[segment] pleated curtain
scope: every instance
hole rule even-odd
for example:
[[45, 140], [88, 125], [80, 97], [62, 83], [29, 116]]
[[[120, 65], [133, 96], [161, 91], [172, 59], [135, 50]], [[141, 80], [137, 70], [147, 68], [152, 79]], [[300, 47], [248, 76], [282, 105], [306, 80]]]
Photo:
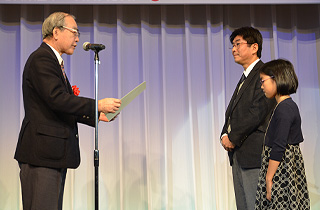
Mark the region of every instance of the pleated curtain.
[[[0, 95], [0, 210], [22, 209], [18, 164], [13, 158], [21, 123], [24, 116], [21, 82], [24, 65], [28, 57], [42, 43], [41, 26], [45, 18], [54, 11], [63, 11], [75, 15], [81, 35], [77, 48], [72, 56], [63, 55], [65, 70], [71, 84], [79, 87], [81, 96], [94, 98], [94, 52], [82, 50], [82, 43], [87, 42], [104, 44], [107, 48], [99, 53], [99, 99], [107, 97], [121, 98], [142, 82], [146, 81], [147, 89], [129, 104], [112, 123], [99, 123], [99, 150], [100, 154], [99, 179], [99, 209], [118, 210], [236, 210], [231, 171], [226, 152], [220, 144], [219, 137], [224, 121], [224, 113], [237, 83], [243, 71], [242, 67], [234, 62], [230, 47], [229, 37], [234, 29], [244, 26], [253, 26], [261, 31], [263, 39], [262, 61], [266, 62], [278, 58], [285, 58], [293, 63], [299, 79], [298, 93], [292, 96], [300, 108], [305, 141], [300, 145], [304, 156], [308, 185], [310, 192], [312, 209], [320, 209], [320, 167], [318, 163], [320, 146], [320, 108], [319, 80], [320, 66], [320, 8], [318, 4], [308, 5], [164, 5], [158, 6], [142, 5], [8, 5], [2, 4], [0, 8]], [[83, 210], [94, 209], [94, 168], [93, 161], [94, 141], [94, 128], [79, 124], [81, 155], [81, 166], [75, 170], [68, 170], [64, 199], [64, 210]]]

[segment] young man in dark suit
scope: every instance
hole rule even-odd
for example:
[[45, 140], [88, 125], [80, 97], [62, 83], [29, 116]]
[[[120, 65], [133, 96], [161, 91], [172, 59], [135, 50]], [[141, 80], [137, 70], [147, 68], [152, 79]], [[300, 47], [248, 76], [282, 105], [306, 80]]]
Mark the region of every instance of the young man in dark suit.
[[[64, 72], [62, 54], [72, 55], [77, 45], [80, 34], [75, 19], [71, 14], [57, 12], [50, 15], [44, 22], [42, 28], [43, 42], [39, 48], [30, 55], [25, 65], [23, 75], [23, 97], [25, 113], [20, 132], [15, 154], [15, 159], [19, 162], [20, 170], [20, 178], [22, 191], [23, 209], [40, 209], [53, 210], [62, 209], [62, 201], [67, 168], [78, 168], [80, 161], [79, 138], [77, 124], [78, 122], [93, 126], [95, 125], [95, 103], [94, 99], [87, 98], [74, 95], [67, 77]], [[114, 112], [120, 107], [121, 103], [120, 99], [106, 98], [98, 101], [99, 121], [109, 121], [103, 113]]]
[[225, 123], [223, 127], [220, 139], [223, 147], [228, 152], [230, 163], [232, 167], [233, 178], [237, 210], [253, 210], [254, 208], [258, 177], [261, 164], [261, 157], [263, 141], [268, 122], [268, 118], [276, 102], [266, 98], [261, 88], [259, 70], [263, 66], [263, 62], [260, 60], [262, 48], [262, 38], [261, 34], [257, 29], [250, 27], [244, 27], [235, 30], [230, 37], [230, 41], [232, 45], [232, 52], [235, 62], [241, 65], [244, 70], [243, 74], [236, 88], [227, 108], [225, 116]]

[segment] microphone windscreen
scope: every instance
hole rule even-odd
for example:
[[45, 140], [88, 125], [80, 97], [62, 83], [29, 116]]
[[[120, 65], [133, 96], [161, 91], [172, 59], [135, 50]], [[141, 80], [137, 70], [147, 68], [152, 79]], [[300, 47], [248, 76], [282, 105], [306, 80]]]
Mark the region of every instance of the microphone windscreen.
[[86, 51], [90, 50], [89, 49], [88, 45], [90, 45], [90, 42], [84, 42], [83, 45], [83, 49]]

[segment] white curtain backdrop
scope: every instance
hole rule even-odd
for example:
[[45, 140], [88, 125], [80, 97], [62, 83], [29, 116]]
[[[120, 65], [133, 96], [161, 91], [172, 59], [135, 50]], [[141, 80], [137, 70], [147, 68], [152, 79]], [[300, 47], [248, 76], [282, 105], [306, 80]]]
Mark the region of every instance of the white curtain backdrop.
[[[320, 109], [320, 75], [320, 5], [299, 5], [163, 5], [159, 6], [139, 5], [0, 5], [0, 95], [0, 210], [22, 209], [18, 164], [13, 158], [18, 135], [24, 114], [21, 85], [21, 78], [26, 58], [42, 43], [41, 32], [42, 21], [53, 11], [63, 11], [71, 13], [76, 16], [81, 36], [75, 53], [71, 56], [64, 55], [65, 68], [72, 85], [78, 85], [82, 96], [94, 98], [94, 53], [82, 50], [82, 44], [87, 41], [106, 45], [106, 49], [100, 52], [99, 98], [112, 97], [120, 98], [143, 81], [147, 82], [147, 89], [122, 111], [119, 117], [112, 123], [99, 123], [100, 174], [100, 209], [117, 210], [236, 210], [231, 171], [227, 156], [219, 141], [220, 132], [223, 125], [225, 109], [243, 70], [241, 66], [235, 64], [230, 49], [229, 36], [234, 29], [243, 26], [257, 27], [264, 37], [262, 56], [264, 62], [278, 58], [288, 59], [294, 64], [299, 80], [298, 92], [292, 96], [300, 108], [305, 141], [301, 145], [304, 157], [312, 210], [320, 209], [320, 166], [318, 162], [320, 158]], [[93, 161], [94, 139], [94, 129], [87, 126], [79, 125], [82, 163], [77, 170], [68, 170], [64, 201], [64, 210], [85, 210], [94, 209], [94, 170]]]

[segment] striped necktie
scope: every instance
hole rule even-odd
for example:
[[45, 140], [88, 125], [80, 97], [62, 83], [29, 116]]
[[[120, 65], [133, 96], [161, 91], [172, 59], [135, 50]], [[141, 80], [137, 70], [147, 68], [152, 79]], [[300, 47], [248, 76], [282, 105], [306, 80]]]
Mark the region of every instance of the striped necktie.
[[239, 81], [240, 85], [246, 78], [246, 77], [243, 73], [240, 79], [240, 83]]
[[243, 73], [239, 82], [238, 93], [241, 88], [245, 79], [246, 79], [246, 77]]
[[64, 68], [64, 64], [62, 60], [61, 65], [61, 69], [65, 80], [67, 83], [66, 76]]

